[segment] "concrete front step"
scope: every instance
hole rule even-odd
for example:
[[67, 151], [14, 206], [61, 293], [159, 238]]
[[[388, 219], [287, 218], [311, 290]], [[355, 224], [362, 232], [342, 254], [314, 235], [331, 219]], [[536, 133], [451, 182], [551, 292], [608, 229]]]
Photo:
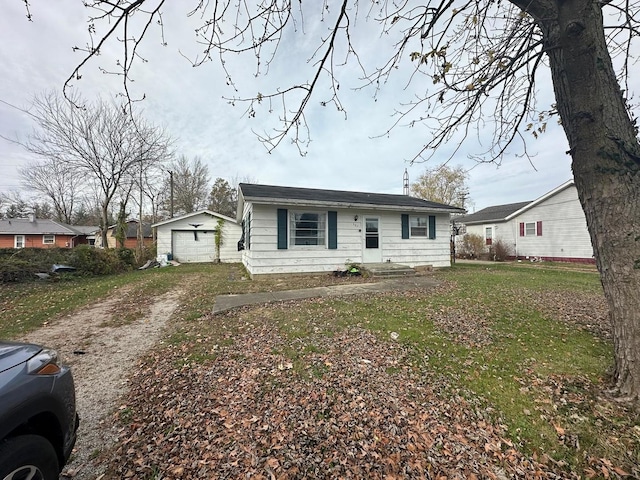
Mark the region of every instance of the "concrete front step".
[[369, 264], [364, 264], [363, 266], [373, 277], [394, 277], [413, 276], [417, 273], [414, 269], [405, 265], [401, 265], [388, 262], [383, 263]]

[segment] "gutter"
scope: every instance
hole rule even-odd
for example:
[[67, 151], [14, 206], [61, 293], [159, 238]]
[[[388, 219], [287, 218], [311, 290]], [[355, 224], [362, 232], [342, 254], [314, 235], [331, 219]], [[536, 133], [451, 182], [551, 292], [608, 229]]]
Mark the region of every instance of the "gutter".
[[464, 211], [456, 207], [446, 208], [411, 206], [407, 205], [403, 206], [374, 204], [343, 202], [331, 202], [311, 200], [283, 199], [266, 199], [263, 197], [244, 197], [244, 203], [249, 202], [261, 205], [286, 205], [301, 206], [318, 207], [362, 209], [380, 210], [404, 212], [410, 211], [411, 212], [449, 213], [461, 213]]

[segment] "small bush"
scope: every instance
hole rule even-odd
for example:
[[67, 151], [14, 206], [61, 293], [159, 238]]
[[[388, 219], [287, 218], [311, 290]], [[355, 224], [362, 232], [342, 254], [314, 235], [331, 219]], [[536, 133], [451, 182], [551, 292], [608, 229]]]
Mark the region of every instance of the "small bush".
[[114, 251], [119, 260], [119, 262], [128, 267], [137, 267], [137, 262], [134, 250], [127, 248], [119, 248]]
[[8, 259], [3, 259], [0, 263], [0, 283], [22, 282], [36, 278], [35, 274], [42, 270], [33, 264], [25, 260], [17, 258], [10, 258]]
[[154, 244], [143, 247], [141, 251], [137, 250], [135, 252], [137, 264], [136, 266], [140, 266], [144, 264], [147, 260], [155, 260], [157, 256], [157, 246], [154, 242]]
[[0, 283], [15, 282], [21, 282], [37, 278], [36, 273], [50, 273], [53, 265], [58, 264], [68, 265], [76, 268], [76, 273], [82, 275], [105, 275], [123, 272], [130, 270], [137, 265], [134, 252], [129, 249], [108, 250], [98, 249], [88, 245], [81, 245], [72, 249], [68, 248], [46, 248], [0, 249]]
[[108, 249], [99, 249], [86, 245], [81, 245], [73, 249], [73, 257], [71, 261], [71, 265], [78, 269], [78, 272], [85, 275], [107, 275], [122, 272], [130, 269], [131, 265], [122, 259], [133, 258], [133, 253], [122, 252], [129, 249], [118, 249], [114, 250]]
[[484, 251], [485, 247], [485, 241], [481, 235], [468, 233], [463, 236], [458, 249], [459, 256], [462, 258], [471, 258], [478, 259]]
[[0, 283], [15, 282], [21, 282], [36, 279], [36, 273], [49, 273], [53, 264], [69, 264], [72, 250], [64, 248], [52, 247], [54, 248], [26, 248], [18, 249], [10, 248], [0, 249]]
[[500, 262], [508, 260], [511, 257], [513, 257], [513, 247], [500, 239], [493, 243], [490, 250], [491, 258], [495, 261], [500, 261]]

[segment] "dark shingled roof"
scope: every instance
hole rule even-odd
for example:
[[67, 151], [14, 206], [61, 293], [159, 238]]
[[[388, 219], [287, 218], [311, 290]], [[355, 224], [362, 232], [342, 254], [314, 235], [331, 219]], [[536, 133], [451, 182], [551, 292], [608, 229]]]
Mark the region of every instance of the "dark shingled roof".
[[477, 223], [482, 223], [496, 221], [503, 221], [510, 215], [530, 204], [531, 200], [530, 201], [522, 202], [501, 205], [491, 206], [472, 214], [456, 217], [456, 223], [466, 224]]
[[[127, 221], [126, 238], [137, 238], [138, 222], [133, 220], [129, 220], [131, 221]], [[148, 238], [152, 236], [152, 231], [151, 224], [143, 222], [142, 227], [142, 231], [143, 237]], [[108, 228], [112, 229], [111, 236], [114, 237], [116, 236], [116, 225], [113, 225]]]
[[416, 208], [447, 211], [452, 212], [464, 212], [460, 208], [405, 195], [371, 193], [307, 188], [288, 187], [241, 183], [239, 186], [244, 198], [255, 202], [266, 201], [270, 203], [277, 201], [284, 203], [291, 200], [301, 202], [318, 203], [338, 205], [372, 205], [388, 207], [397, 207]]
[[[89, 233], [84, 230], [89, 227], [76, 227], [52, 220], [35, 218], [33, 220], [20, 218], [0, 220], [0, 234], [7, 234], [12, 235], [17, 234], [21, 235], [40, 234], [67, 235], [85, 235]], [[93, 227], [94, 231], [98, 227]]]

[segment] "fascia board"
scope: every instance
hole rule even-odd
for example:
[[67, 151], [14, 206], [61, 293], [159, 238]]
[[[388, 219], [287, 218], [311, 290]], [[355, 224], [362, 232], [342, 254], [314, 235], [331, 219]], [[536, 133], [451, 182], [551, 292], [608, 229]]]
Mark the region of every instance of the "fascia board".
[[383, 210], [387, 211], [437, 213], [458, 213], [459, 209], [442, 209], [427, 207], [385, 205], [360, 203], [338, 202], [333, 202], [306, 200], [258, 197], [244, 197], [245, 202], [249, 202], [260, 205], [271, 205], [296, 206], [332, 208], [357, 209]]

